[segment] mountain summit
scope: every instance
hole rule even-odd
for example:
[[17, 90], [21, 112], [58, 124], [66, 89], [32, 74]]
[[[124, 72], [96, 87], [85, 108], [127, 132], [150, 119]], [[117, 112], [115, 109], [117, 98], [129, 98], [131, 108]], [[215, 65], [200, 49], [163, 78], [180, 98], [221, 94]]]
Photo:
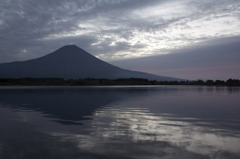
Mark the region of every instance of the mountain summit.
[[110, 79], [125, 78], [145, 78], [151, 80], [160, 80], [158, 81], [167, 80], [169, 81], [174, 80], [178, 80], [170, 77], [159, 76], [141, 72], [126, 70], [112, 65], [101, 60], [97, 58], [80, 48], [75, 45], [67, 45], [49, 54], [42, 57], [30, 60], [25, 61], [0, 64], [0, 78], [22, 78], [26, 77], [35, 78], [56, 78], [54, 77], [61, 78], [69, 79], [71, 78], [75, 79], [82, 78], [106, 78]]

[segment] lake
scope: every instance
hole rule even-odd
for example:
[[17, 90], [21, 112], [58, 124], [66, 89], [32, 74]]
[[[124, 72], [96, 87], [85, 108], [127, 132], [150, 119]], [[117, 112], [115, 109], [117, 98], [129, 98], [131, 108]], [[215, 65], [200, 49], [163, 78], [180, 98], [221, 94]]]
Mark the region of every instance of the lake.
[[106, 87], [0, 87], [0, 159], [99, 159], [154, 159], [158, 158], [167, 159], [174, 159], [178, 158], [191, 159], [240, 159], [240, 87], [215, 87], [193, 86], [110, 86]]

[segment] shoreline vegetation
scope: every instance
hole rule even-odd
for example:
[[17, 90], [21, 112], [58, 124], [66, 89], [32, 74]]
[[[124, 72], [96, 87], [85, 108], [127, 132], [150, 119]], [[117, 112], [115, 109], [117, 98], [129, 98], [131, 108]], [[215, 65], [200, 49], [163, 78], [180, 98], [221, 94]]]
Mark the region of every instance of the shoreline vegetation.
[[0, 78], [0, 86], [99, 86], [130, 85], [190, 85], [211, 86], [240, 86], [240, 80], [236, 79], [229, 79], [225, 81], [221, 80], [207, 80], [205, 81], [201, 80], [189, 81], [191, 80], [179, 81], [160, 81], [150, 80], [141, 78], [137, 78], [115, 79], [96, 79], [94, 78], [76, 79], [52, 78]]

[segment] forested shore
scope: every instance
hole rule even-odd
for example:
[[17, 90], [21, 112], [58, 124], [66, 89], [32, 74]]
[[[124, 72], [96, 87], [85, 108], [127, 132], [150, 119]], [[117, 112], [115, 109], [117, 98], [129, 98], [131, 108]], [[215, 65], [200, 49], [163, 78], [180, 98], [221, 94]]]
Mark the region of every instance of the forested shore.
[[207, 80], [205, 81], [201, 80], [189, 81], [191, 80], [181, 81], [158, 81], [139, 78], [114, 79], [96, 79], [92, 78], [80, 79], [74, 79], [52, 78], [0, 78], [0, 86], [94, 86], [121, 85], [191, 85], [222, 86], [240, 86], [240, 80], [236, 79], [229, 79], [225, 81], [223, 80]]

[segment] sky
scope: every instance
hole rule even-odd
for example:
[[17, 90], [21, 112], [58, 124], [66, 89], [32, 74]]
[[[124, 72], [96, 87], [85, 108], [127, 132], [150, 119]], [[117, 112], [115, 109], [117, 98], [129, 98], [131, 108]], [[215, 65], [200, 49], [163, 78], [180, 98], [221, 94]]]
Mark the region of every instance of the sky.
[[124, 68], [157, 74], [187, 79], [220, 79], [225, 80], [229, 78], [240, 78], [240, 32], [240, 0], [169, 0], [57, 0], [0, 0], [0, 63], [26, 60], [43, 56], [56, 50], [64, 45], [75, 44], [95, 56], [105, 61]]

